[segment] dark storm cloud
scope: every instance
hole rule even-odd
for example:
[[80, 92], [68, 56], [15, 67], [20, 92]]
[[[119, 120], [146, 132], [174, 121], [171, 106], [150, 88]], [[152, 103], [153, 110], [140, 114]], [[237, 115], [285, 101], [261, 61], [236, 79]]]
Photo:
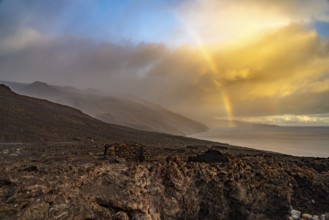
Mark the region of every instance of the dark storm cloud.
[[91, 41], [72, 38], [54, 39], [50, 39], [43, 42], [33, 43], [20, 50], [1, 56], [0, 57], [0, 69], [2, 77], [12, 80], [17, 80], [26, 81], [38, 79], [58, 84], [68, 83], [76, 86], [93, 87], [100, 87], [111, 91], [120, 90], [121, 86], [117, 86], [118, 81], [125, 80], [123, 83], [127, 85], [136, 81], [139, 76], [137, 74], [139, 70], [142, 76], [144, 70], [151, 62], [151, 64], [161, 57], [161, 51], [166, 49], [160, 45], [143, 44], [122, 46], [109, 43], [98, 43]]

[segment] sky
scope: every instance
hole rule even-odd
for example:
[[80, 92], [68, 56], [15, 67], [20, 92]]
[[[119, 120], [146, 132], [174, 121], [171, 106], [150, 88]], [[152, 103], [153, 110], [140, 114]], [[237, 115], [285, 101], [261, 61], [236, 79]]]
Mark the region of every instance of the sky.
[[54, 1], [34, 0], [0, 0], [0, 80], [24, 82], [44, 81], [50, 84], [75, 86], [81, 88], [95, 88], [106, 92], [111, 95], [127, 94], [136, 96], [162, 105], [172, 110], [215, 127], [223, 119], [282, 125], [305, 126], [329, 126], [329, 0], [323, 0], [142, 0], [58, 0]]

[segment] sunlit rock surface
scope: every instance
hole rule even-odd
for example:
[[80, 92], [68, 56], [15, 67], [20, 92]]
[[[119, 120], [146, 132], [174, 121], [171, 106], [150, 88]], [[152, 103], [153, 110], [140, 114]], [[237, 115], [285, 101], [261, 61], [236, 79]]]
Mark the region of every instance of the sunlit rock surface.
[[138, 144], [111, 144], [105, 161], [103, 156], [104, 149], [103, 145], [82, 144], [21, 145], [2, 146], [0, 154], [1, 165], [0, 176], [0, 219], [263, 219], [288, 219], [291, 215], [291, 207], [304, 213], [321, 216], [329, 211], [329, 159], [300, 158], [276, 154], [267, 154], [257, 151], [231, 151], [223, 147], [192, 146], [185, 148], [156, 148]]

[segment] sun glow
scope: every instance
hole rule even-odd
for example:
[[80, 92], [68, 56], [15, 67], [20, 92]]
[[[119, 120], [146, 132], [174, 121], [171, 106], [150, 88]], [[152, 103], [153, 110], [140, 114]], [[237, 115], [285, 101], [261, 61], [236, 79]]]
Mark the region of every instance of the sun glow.
[[[197, 73], [200, 87], [205, 88], [204, 99], [213, 106], [210, 110], [214, 114], [220, 115], [226, 117], [230, 125], [234, 126], [233, 122], [243, 114], [253, 114], [254, 109], [259, 109], [264, 114], [277, 115], [289, 110], [282, 104], [287, 99], [300, 99], [298, 94], [308, 92], [314, 93], [328, 91], [327, 81], [319, 80], [322, 77], [326, 77], [326, 71], [328, 67], [328, 58], [325, 56], [316, 56], [313, 54], [322, 54], [326, 47], [317, 35], [315, 31], [305, 26], [294, 24], [278, 29], [269, 30], [252, 38], [247, 38], [242, 42], [233, 44], [225, 42], [215, 44], [209, 43], [201, 34], [190, 25], [185, 23], [184, 27], [194, 46], [196, 59], [199, 61], [203, 68]], [[251, 107], [250, 103], [254, 103]], [[263, 102], [268, 104], [263, 105]]]
[[[216, 0], [211, 0], [206, 3], [198, 2], [191, 8], [185, 8], [183, 15], [179, 17], [181, 23], [191, 40], [193, 45], [197, 48], [206, 64], [209, 72], [203, 74], [208, 74], [212, 75], [212, 82], [221, 94], [219, 96], [221, 100], [217, 100], [216, 104], [222, 104], [224, 110], [228, 121], [233, 127], [234, 115], [234, 108], [232, 104], [232, 91], [221, 80], [230, 81], [247, 80], [257, 74], [258, 68], [261, 69], [265, 62], [263, 59], [264, 53], [268, 54], [276, 52], [278, 50], [270, 51], [265, 51], [255, 47], [249, 49], [248, 44], [253, 45], [260, 40], [261, 36], [264, 36], [267, 32], [276, 30], [286, 26], [290, 23], [292, 19], [283, 14], [278, 13], [278, 10], [274, 9], [269, 12], [264, 12], [263, 7], [256, 4], [249, 4], [250, 10], [246, 12], [244, 6], [240, 6], [229, 2], [224, 6]], [[216, 58], [219, 50], [226, 55], [222, 64], [224, 67], [223, 69]], [[242, 47], [242, 52], [231, 57], [230, 51], [240, 51]], [[200, 14], [196, 15], [194, 12], [197, 7]], [[238, 61], [236, 56], [242, 58]], [[227, 66], [232, 66], [232, 68], [227, 68]], [[272, 93], [273, 88], [269, 88], [270, 89]], [[256, 51], [250, 51], [256, 49]]]

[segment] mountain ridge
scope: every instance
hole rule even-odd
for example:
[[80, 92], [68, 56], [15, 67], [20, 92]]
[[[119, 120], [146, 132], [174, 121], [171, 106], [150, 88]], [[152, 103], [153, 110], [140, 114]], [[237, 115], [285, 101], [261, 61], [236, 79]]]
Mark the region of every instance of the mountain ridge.
[[132, 142], [148, 144], [154, 146], [162, 145], [169, 146], [186, 145], [196, 143], [202, 144], [213, 143], [205, 141], [155, 132], [140, 131], [130, 128], [118, 125], [108, 124], [83, 113], [81, 110], [68, 106], [51, 102], [50, 101], [22, 95], [13, 92], [8, 86], [0, 84], [0, 142], [31, 142], [56, 141], [61, 142], [77, 140], [85, 140], [89, 138], [97, 139], [101, 142], [111, 143], [116, 142], [128, 143]]
[[81, 110], [85, 113], [93, 117], [108, 123], [130, 127], [135, 129], [165, 133], [177, 135], [187, 135], [207, 131], [208, 127], [201, 123], [179, 114], [171, 111], [157, 104], [139, 100], [131, 100], [123, 98], [107, 96], [96, 90], [82, 90], [71, 87], [54, 86], [43, 82], [36, 81], [30, 84], [26, 84], [9, 82], [4, 82], [9, 85], [13, 85], [14, 91], [20, 94], [32, 96], [37, 98], [46, 99], [58, 103], [70, 106]]

